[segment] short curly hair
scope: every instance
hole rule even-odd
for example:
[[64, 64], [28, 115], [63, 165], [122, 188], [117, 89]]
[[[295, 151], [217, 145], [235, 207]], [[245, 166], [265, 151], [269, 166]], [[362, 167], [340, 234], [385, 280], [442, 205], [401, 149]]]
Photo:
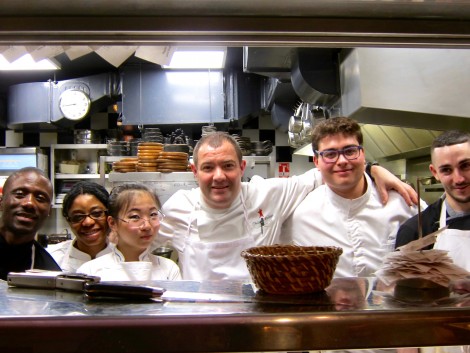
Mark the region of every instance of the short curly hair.
[[363, 136], [360, 125], [354, 120], [350, 118], [346, 117], [336, 117], [334, 118], [327, 119], [317, 124], [314, 128], [312, 132], [312, 148], [314, 152], [318, 150], [320, 141], [327, 136], [338, 134], [343, 134], [346, 136], [352, 136], [356, 138], [360, 146], [363, 144]]

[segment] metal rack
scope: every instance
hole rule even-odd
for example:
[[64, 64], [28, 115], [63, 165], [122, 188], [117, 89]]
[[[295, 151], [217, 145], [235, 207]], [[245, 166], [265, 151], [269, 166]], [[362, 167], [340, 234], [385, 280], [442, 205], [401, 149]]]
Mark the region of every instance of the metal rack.
[[[106, 151], [108, 145], [104, 144], [51, 144], [50, 169], [50, 177], [54, 190], [53, 198], [54, 202], [54, 207], [61, 207], [61, 204], [56, 204], [55, 202], [57, 194], [57, 180], [94, 180], [99, 181], [100, 175], [98, 172], [99, 165], [98, 154], [99, 151]], [[85, 156], [88, 160], [91, 169], [91, 173], [81, 173], [75, 174], [61, 173], [56, 171], [58, 164], [57, 154], [61, 151], [63, 157], [66, 153], [71, 154], [73, 150], [76, 150], [77, 157]]]

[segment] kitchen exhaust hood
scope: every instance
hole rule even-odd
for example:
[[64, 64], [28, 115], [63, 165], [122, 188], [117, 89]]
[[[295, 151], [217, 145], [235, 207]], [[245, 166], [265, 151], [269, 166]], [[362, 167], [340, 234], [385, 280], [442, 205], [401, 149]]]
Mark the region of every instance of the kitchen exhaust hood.
[[[329, 116], [341, 115], [353, 118], [361, 124], [368, 158], [374, 160], [390, 160], [404, 158], [414, 158], [429, 155], [429, 148], [435, 137], [445, 130], [452, 129], [470, 130], [470, 102], [467, 91], [470, 86], [470, 51], [454, 49], [408, 49], [386, 48], [358, 48], [350, 50], [343, 50], [340, 54], [339, 66], [340, 100], [334, 104], [339, 109], [337, 113]], [[294, 151], [296, 155], [312, 155], [310, 143]]]
[[62, 93], [68, 90], [78, 90], [86, 93], [91, 103], [90, 112], [96, 112], [105, 109], [115, 101], [120, 93], [119, 77], [113, 73], [106, 73], [73, 79], [55, 82], [51, 81], [43, 82], [33, 82], [14, 85], [9, 87], [8, 96], [8, 128], [25, 130], [36, 129], [47, 130], [62, 127], [71, 128], [77, 121], [65, 118], [59, 107], [60, 98]]
[[293, 88], [302, 101], [316, 106], [329, 107], [340, 95], [338, 72], [338, 49], [325, 49], [311, 48], [309, 49], [299, 48], [291, 70], [291, 80]]
[[358, 48], [347, 53], [342, 60], [340, 69], [341, 91], [341, 106], [343, 115], [349, 116], [363, 123], [426, 129], [444, 130], [453, 128], [470, 129], [470, 102], [467, 91], [470, 86], [470, 52], [465, 50], [447, 49], [401, 49], [379, 48]]
[[453, 129], [470, 130], [470, 102], [467, 91], [470, 86], [470, 52], [465, 50], [445, 49], [402, 49], [380, 48], [358, 48], [344, 53], [340, 65], [341, 97], [341, 110], [343, 115], [351, 117], [361, 123], [364, 136], [364, 144], [370, 158], [377, 160], [386, 159], [413, 158], [429, 155], [429, 148], [434, 138], [444, 130]]

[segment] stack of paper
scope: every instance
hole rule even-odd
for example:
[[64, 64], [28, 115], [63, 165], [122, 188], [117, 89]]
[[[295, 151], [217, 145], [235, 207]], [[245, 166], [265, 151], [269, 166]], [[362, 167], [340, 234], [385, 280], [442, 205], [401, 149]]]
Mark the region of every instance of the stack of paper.
[[384, 284], [389, 285], [400, 279], [418, 277], [428, 279], [444, 286], [448, 286], [449, 282], [467, 277], [470, 273], [464, 269], [454, 264], [451, 258], [448, 256], [447, 251], [434, 249], [432, 250], [402, 250], [391, 253], [386, 256], [383, 265], [375, 274]]

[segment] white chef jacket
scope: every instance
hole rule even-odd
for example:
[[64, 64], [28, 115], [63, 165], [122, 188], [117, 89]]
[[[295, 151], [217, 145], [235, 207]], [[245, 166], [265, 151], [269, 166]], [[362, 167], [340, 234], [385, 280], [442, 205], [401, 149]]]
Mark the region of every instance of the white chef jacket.
[[[46, 249], [51, 255], [63, 271], [70, 272], [75, 272], [83, 264], [93, 259], [91, 257], [88, 253], [86, 253], [80, 250], [74, 246], [77, 240], [76, 238], [62, 242], [55, 244], [49, 245]], [[106, 247], [95, 256], [99, 257], [112, 251], [108, 243]]]
[[[159, 233], [154, 247], [165, 243], [170, 240], [173, 248], [178, 252], [180, 266], [183, 272], [183, 280], [244, 279], [242, 272], [232, 273], [232, 267], [245, 268], [247, 280], [249, 276], [244, 260], [240, 255], [240, 250], [250, 246], [270, 245], [282, 242], [281, 235], [281, 228], [282, 224], [302, 200], [315, 186], [321, 184], [321, 175], [318, 170], [313, 169], [301, 175], [288, 178], [272, 178], [266, 179], [256, 176], [252, 178], [250, 182], [243, 182], [239, 196], [227, 210], [212, 209], [205, 204], [199, 188], [188, 190], [179, 190], [164, 204], [162, 210], [166, 217], [162, 221]], [[207, 247], [211, 247], [211, 251], [207, 251]]]
[[85, 263], [76, 272], [100, 277], [102, 281], [135, 281], [158, 280], [180, 280], [181, 276], [180, 271], [175, 262], [169, 259], [151, 254], [148, 249], [139, 256], [139, 261], [125, 262], [124, 257], [114, 244], [110, 244], [112, 251], [100, 257]]
[[374, 272], [378, 270], [386, 253], [393, 251], [399, 225], [417, 213], [417, 206], [409, 207], [401, 196], [396, 191], [390, 191], [388, 204], [383, 205], [376, 189], [368, 175], [364, 174], [366, 178], [367, 188], [365, 194], [358, 198], [352, 200], [341, 197], [335, 193], [326, 185], [322, 185], [307, 196], [285, 223], [283, 231], [285, 235], [291, 238], [294, 244], [304, 246], [335, 246], [343, 248], [343, 253], [340, 257], [334, 276], [338, 277], [373, 276]]

